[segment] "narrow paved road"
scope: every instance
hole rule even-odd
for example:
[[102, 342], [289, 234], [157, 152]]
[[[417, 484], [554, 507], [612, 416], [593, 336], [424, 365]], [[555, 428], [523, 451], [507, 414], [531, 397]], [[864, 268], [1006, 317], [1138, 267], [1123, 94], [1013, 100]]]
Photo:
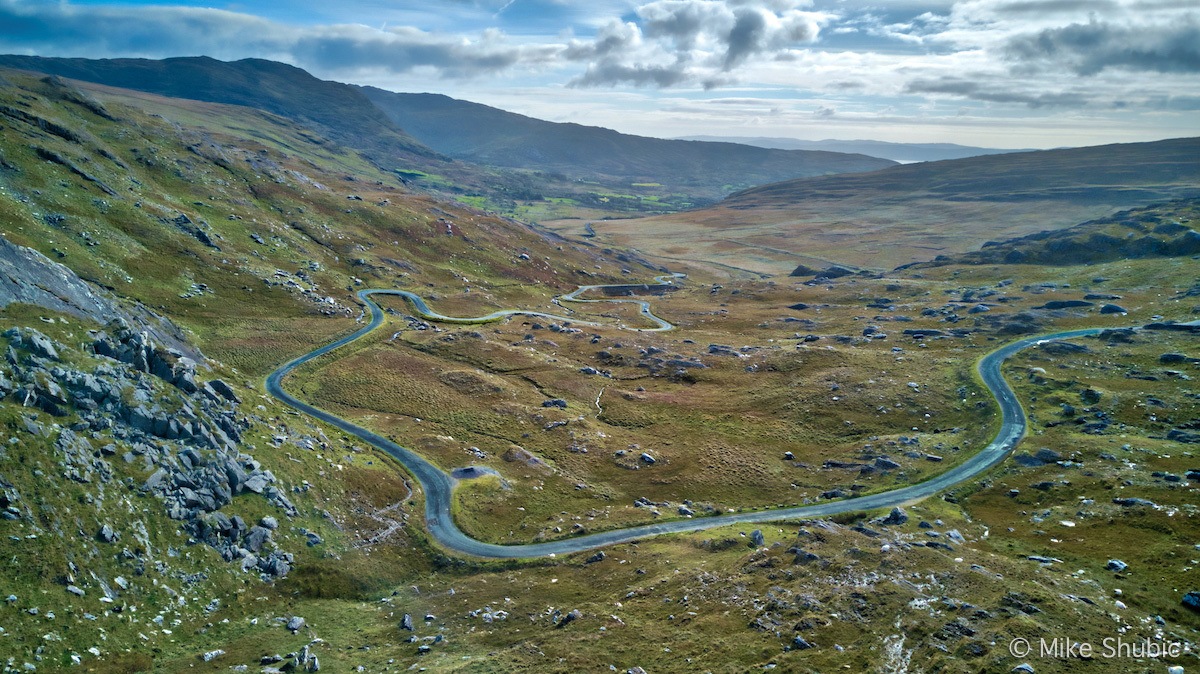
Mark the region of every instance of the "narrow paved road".
[[[493, 321], [514, 315], [535, 316], [582, 325], [601, 325], [552, 314], [508, 309], [473, 318], [451, 317], [433, 312], [422, 298], [406, 290], [361, 290], [357, 296], [371, 309], [371, 322], [354, 333], [286, 363], [269, 375], [265, 383], [269, 393], [289, 406], [332, 425], [395, 457], [418, 480], [425, 494], [426, 523], [432, 536], [446, 549], [483, 558], [527, 558], [567, 554], [663, 534], [704, 530], [736, 523], [749, 523], [829, 516], [846, 512], [886, 508], [926, 498], [982, 473], [1005, 458], [1026, 432], [1025, 414], [1019, 402], [999, 371], [1004, 361], [1017, 352], [1044, 341], [1073, 338], [1100, 333], [1100, 329], [1076, 330], [1020, 339], [986, 355], [977, 365], [981, 378], [998, 403], [1002, 413], [1001, 427], [994, 439], [968, 460], [925, 482], [870, 495], [803, 506], [708, 516], [643, 525], [548, 542], [513, 545], [490, 544], [471, 538], [457, 527], [450, 514], [454, 481], [445, 472], [416, 453], [381, 436], [295, 398], [281, 387], [283, 378], [295, 368], [367, 335], [383, 322], [384, 312], [370, 299], [371, 295], [404, 296], [422, 317], [435, 321], [472, 324]], [[578, 302], [632, 302], [641, 305], [641, 314], [658, 325], [645, 330], [669, 330], [675, 326], [653, 314], [644, 300], [579, 300], [577, 295], [603, 286], [584, 286], [560, 299]], [[659, 283], [672, 283], [670, 277], [657, 277]]]

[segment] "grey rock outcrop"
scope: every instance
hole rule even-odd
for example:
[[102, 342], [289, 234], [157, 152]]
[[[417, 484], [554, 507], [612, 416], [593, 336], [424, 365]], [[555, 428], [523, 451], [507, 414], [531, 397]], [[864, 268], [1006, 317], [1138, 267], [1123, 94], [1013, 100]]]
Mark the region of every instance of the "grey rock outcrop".
[[[0, 335], [7, 343], [7, 365], [0, 365], [0, 393], [13, 402], [60, 417], [75, 415], [79, 421], [67, 427], [46, 424], [23, 414], [23, 426], [31, 435], [52, 440], [60, 476], [81, 484], [95, 484], [99, 490], [114, 480], [112, 456], [148, 472], [141, 489], [160, 498], [167, 515], [181, 522], [193, 541], [213, 546], [226, 561], [240, 560], [243, 569], [256, 571], [269, 580], [289, 573], [293, 555], [277, 548], [268, 527], [249, 527], [238, 517], [221, 513], [240, 494], [260, 494], [290, 517], [298, 513], [271, 473], [237, 447], [250, 420], [238, 416], [238, 401], [231, 388], [223, 384], [204, 392], [194, 385], [194, 362], [180, 352], [155, 346], [146, 331], [135, 331], [117, 322], [119, 338], [98, 338], [100, 355], [119, 356], [115, 361], [99, 359], [90, 371], [74, 367], [80, 358], [38, 331], [15, 327]], [[15, 519], [22, 517], [15, 493], [9, 496], [6, 490], [0, 517]], [[112, 544], [120, 541], [120, 531], [106, 523], [96, 529], [96, 541]]]
[[901, 525], [907, 522], [909, 518], [906, 512], [902, 509], [896, 506], [887, 516], [878, 521], [883, 525]]
[[13, 243], [0, 236], [0, 309], [16, 302], [35, 305], [104, 324], [116, 317], [131, 323], [141, 325], [157, 342], [178, 350], [197, 361], [202, 357], [198, 350], [188, 344], [181, 330], [168, 320], [140, 306], [126, 307], [106, 292], [90, 285], [65, 266], [51, 260], [39, 252]]
[[160, 347], [148, 332], [132, 330], [125, 321], [118, 319], [109, 323], [107, 327], [115, 333], [111, 337], [105, 332], [98, 333], [93, 344], [93, 350], [98, 355], [109, 357], [133, 366], [136, 370], [152, 374], [170, 383], [187, 393], [196, 393], [199, 389], [195, 379], [197, 362], [177, 349]]
[[1193, 591], [1185, 594], [1182, 599], [1182, 604], [1186, 607], [1196, 611], [1200, 612], [1200, 591]]

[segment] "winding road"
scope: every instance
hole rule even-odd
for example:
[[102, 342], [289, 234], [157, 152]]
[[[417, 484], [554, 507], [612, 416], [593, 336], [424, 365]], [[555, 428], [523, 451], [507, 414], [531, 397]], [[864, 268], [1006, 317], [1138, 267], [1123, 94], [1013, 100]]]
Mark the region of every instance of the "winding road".
[[[1098, 334], [1102, 329], [1084, 329], [1024, 338], [1010, 343], [984, 356], [977, 364], [979, 374], [1003, 412], [1000, 429], [994, 439], [972, 457], [929, 480], [889, 491], [811, 505], [707, 516], [642, 525], [547, 542], [507, 545], [487, 543], [472, 538], [456, 527], [451, 514], [451, 502], [455, 481], [444, 471], [411, 450], [377, 434], [302, 401], [286, 392], [281, 385], [284, 377], [299, 366], [369, 334], [384, 321], [384, 312], [369, 297], [373, 295], [404, 296], [424, 319], [442, 322], [474, 324], [499, 320], [516, 314], [593, 326], [603, 325], [538, 311], [504, 310], [473, 318], [445, 316], [433, 311], [420, 296], [405, 290], [366, 289], [356, 294], [372, 311], [369, 324], [351, 334], [286, 363], [266, 377], [266, 391], [293, 408], [336, 427], [393, 456], [417, 479], [425, 493], [425, 518], [429, 532], [446, 549], [463, 554], [492, 559], [528, 558], [568, 554], [663, 534], [696, 531], [734, 524], [821, 517], [854, 511], [887, 508], [926, 498], [982, 473], [1006, 458], [1026, 432], [1025, 414], [1019, 402], [999, 371], [1004, 361], [1017, 352], [1042, 342]], [[580, 293], [604, 287], [590, 284], [561, 297], [562, 302], [623, 302], [640, 304], [640, 314], [657, 325], [644, 331], [665, 331], [675, 326], [652, 313], [648, 301], [614, 299], [592, 300], [579, 299]], [[682, 275], [656, 277], [658, 284], [670, 284]]]

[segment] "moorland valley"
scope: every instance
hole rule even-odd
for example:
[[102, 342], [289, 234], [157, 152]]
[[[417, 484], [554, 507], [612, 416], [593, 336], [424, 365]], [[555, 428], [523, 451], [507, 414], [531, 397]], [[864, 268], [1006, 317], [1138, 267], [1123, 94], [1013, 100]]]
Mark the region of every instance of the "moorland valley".
[[[1200, 139], [1001, 154], [902, 165], [866, 155], [640, 137], [531, 119], [465, 101], [341, 85], [268, 61], [1, 58], [0, 67], [0, 328], [7, 356], [0, 368], [0, 666], [7, 671], [647, 671], [1075, 671], [1078, 659], [1015, 653], [1014, 639], [1181, 645], [1178, 654], [1089, 660], [1089, 671], [1160, 671], [1195, 666], [1200, 611], [1199, 374]], [[988, 353], [1027, 337], [1026, 347], [994, 362], [1007, 383], [976, 368]]]

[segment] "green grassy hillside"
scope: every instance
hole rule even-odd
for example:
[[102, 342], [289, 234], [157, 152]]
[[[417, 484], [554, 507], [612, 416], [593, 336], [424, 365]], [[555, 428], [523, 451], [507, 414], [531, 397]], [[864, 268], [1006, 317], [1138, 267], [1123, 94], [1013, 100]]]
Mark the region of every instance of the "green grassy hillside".
[[281, 63], [259, 59], [225, 62], [205, 57], [192, 57], [157, 60], [139, 59], [106, 59], [100, 60], [33, 57], [7, 55], [0, 57], [0, 66], [49, 73], [69, 78], [179, 98], [252, 107], [294, 120], [342, 144], [363, 150], [368, 156], [383, 164], [405, 162], [415, 156], [428, 160], [438, 156], [403, 132], [354, 88], [339, 83], [320, 80], [298, 68]]
[[[1200, 315], [1191, 257], [1125, 258], [1074, 266], [958, 264], [830, 279], [730, 279], [670, 263], [690, 275], [650, 301], [677, 330], [645, 333], [632, 306], [555, 304], [554, 296], [583, 283], [638, 283], [660, 272], [632, 251], [573, 243], [403, 186], [363, 155], [289, 119], [247, 107], [182, 100], [3, 70], [0, 103], [0, 514], [0, 667], [7, 671], [367, 671], [496, 672], [519, 671], [1009, 671], [1026, 661], [1039, 673], [1075, 671], [1074, 659], [1013, 657], [1011, 640], [1062, 634], [1099, 645], [1105, 638], [1186, 644], [1189, 654], [1140, 663], [1096, 658], [1086, 666], [1097, 673], [1196, 665], [1197, 615], [1181, 601], [1195, 586], [1197, 367], [1195, 336], [1183, 331], [1131, 332], [1122, 327]], [[471, 315], [505, 307], [573, 311], [601, 326], [516, 317], [478, 326], [429, 323], [393, 297], [378, 331], [297, 371], [284, 384], [294, 394], [418, 451], [441, 468], [482, 466], [496, 473], [461, 481], [452, 510], [463, 529], [491, 541], [540, 541], [639, 523], [848, 498], [922, 480], [966, 459], [995, 429], [997, 412], [973, 371], [974, 361], [1018, 334], [1083, 327], [1112, 327], [1100, 337], [1040, 345], [1016, 357], [1005, 369], [1031, 420], [1015, 458], [941, 495], [901, 509], [664, 536], [556, 558], [491, 562], [449, 555], [425, 534], [422, 491], [394, 462], [355, 439], [276, 403], [261, 380], [276, 365], [361, 325], [353, 292], [365, 286], [412, 289], [445, 314]], [[1129, 217], [1147, 229], [1191, 215], [1166, 205]], [[1103, 313], [1086, 295], [1118, 294], [1125, 314]]]
[[[72, 59], [9, 55], [0, 57], [0, 65], [171, 97], [245, 106], [285, 117], [340, 145], [357, 150], [378, 167], [404, 182], [502, 213], [538, 219], [673, 211], [715, 201], [731, 191], [796, 176], [877, 169], [890, 164], [887, 160], [834, 153], [773, 151], [731, 144], [690, 143], [627, 136], [603, 129], [544, 122], [471, 103], [440, 97], [398, 94], [318, 79], [296, 67], [259, 59], [224, 62], [205, 57], [163, 59]], [[405, 131], [418, 130], [419, 142]]]

